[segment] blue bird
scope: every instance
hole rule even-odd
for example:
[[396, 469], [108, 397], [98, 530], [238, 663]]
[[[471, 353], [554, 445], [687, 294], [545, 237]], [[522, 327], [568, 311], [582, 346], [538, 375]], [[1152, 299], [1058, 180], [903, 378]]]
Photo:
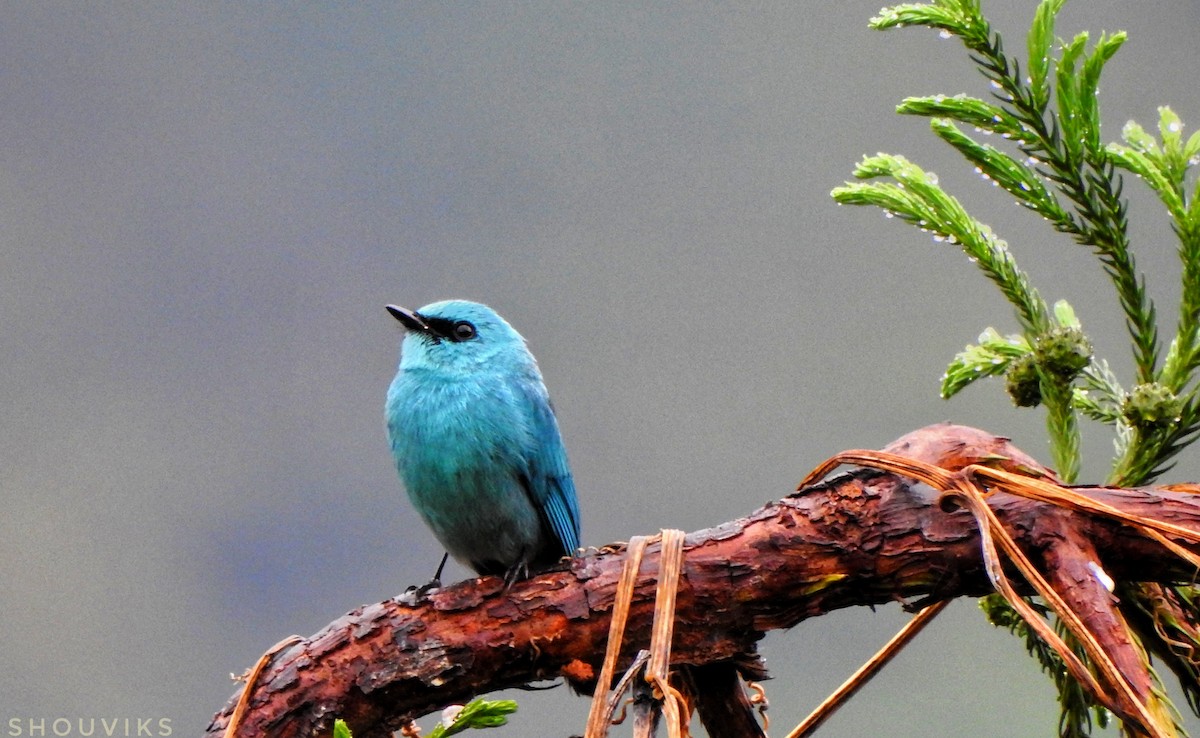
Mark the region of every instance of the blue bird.
[[[566, 452], [541, 373], [522, 336], [488, 306], [464, 300], [449, 300], [429, 304], [415, 311], [390, 304], [386, 308], [405, 328], [398, 373], [389, 388], [384, 412], [394, 460], [410, 501], [451, 557], [481, 575], [496, 574], [511, 582], [573, 553], [580, 543], [580, 513]], [[446, 557], [429, 586], [437, 586]]]

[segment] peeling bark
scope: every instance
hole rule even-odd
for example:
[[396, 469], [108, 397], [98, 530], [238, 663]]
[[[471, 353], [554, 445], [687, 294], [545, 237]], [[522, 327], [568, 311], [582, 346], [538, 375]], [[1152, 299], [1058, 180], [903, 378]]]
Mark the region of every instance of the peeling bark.
[[[500, 578], [485, 577], [438, 590], [412, 605], [394, 599], [356, 609], [307, 639], [277, 654], [253, 686], [249, 712], [238, 733], [242, 737], [328, 735], [335, 716], [346, 720], [357, 738], [384, 737], [408, 720], [490, 691], [563, 676], [579, 691], [589, 692], [603, 659], [615, 586], [623, 563], [623, 544], [577, 556], [566, 566], [539, 574], [504, 591]], [[934, 491], [887, 472], [855, 470], [768, 504], [748, 516], [687, 535], [672, 648], [672, 664], [733, 666], [743, 678], [761, 678], [765, 671], [755, 654], [756, 642], [770, 629], [792, 627], [804, 619], [845, 607], [914, 599], [924, 602], [989, 593], [974, 520], [968, 512], [941, 510]], [[1058, 508], [998, 492], [987, 501], [1009, 532], [1029, 550], [1039, 549], [1060, 583], [1090, 604], [1112, 596], [1083, 576], [1079, 557], [1050, 539], [1085, 542], [1108, 574], [1118, 581], [1189, 582], [1196, 572], [1156, 543], [1113, 521], [1062, 512]], [[986, 460], [1014, 471], [1043, 469], [1005, 440], [962, 426], [940, 425], [920, 430], [890, 445], [887, 450], [952, 469]], [[1200, 496], [1159, 489], [1081, 488], [1074, 490], [1118, 508], [1200, 531]], [[659, 549], [652, 544], [646, 552], [629, 616], [622, 665], [649, 642]], [[731, 691], [730, 671], [718, 669], [695, 692], [716, 702], [699, 707], [701, 717], [727, 709], [745, 713]], [[222, 734], [233, 702], [215, 717], [206, 734]]]
[[1118, 598], [1111, 593], [1101, 578], [1100, 556], [1090, 541], [1079, 535], [1069, 516], [1060, 511], [1048, 511], [1032, 532], [1033, 544], [1045, 546], [1042, 557], [1047, 578], [1082, 620], [1122, 673], [1127, 676], [1136, 694], [1144, 701], [1154, 688], [1149, 675], [1142, 665], [1144, 660], [1137, 646], [1131, 641], [1128, 627], [1117, 607]]

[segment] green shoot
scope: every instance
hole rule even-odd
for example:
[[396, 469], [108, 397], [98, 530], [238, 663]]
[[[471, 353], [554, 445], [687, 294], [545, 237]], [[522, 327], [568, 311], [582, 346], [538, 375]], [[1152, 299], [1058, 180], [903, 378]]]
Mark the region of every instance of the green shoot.
[[[510, 700], [493, 700], [475, 699], [465, 705], [455, 705], [445, 708], [441, 721], [428, 733], [428, 738], [445, 738], [472, 729], [481, 729], [501, 726], [507, 724], [507, 715], [514, 713], [517, 709], [517, 702]], [[350, 729], [342, 719], [336, 719], [334, 727], [334, 738], [352, 738]]]

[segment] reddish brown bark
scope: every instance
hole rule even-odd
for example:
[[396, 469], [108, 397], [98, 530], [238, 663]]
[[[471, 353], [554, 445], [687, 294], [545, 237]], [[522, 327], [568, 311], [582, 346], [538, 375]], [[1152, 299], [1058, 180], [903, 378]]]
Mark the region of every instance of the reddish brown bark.
[[[543, 573], [503, 591], [499, 578], [472, 580], [439, 590], [414, 606], [391, 600], [352, 611], [313, 636], [277, 655], [256, 683], [241, 737], [326, 735], [335, 716], [346, 720], [357, 738], [385, 736], [404, 721], [493, 690], [564, 676], [580, 689], [588, 689], [603, 659], [615, 586], [623, 561], [623, 545], [580, 555], [566, 568]], [[885, 472], [857, 470], [772, 503], [740, 519], [690, 534], [686, 541], [671, 662], [690, 665], [733, 664], [744, 676], [762, 675], [754, 646], [765, 633], [838, 608], [916, 598], [926, 601], [981, 595], [992, 590], [983, 573], [976, 523], [968, 512], [941, 510], [934, 491]], [[1069, 528], [1093, 547], [1101, 565], [1117, 581], [1189, 582], [1195, 572], [1157, 544], [1116, 522], [1074, 514]], [[944, 425], [921, 430], [891, 445], [887, 450], [953, 469], [984, 459], [1008, 458], [1007, 468], [1037, 468], [1037, 463], [1002, 440], [973, 429]], [[1200, 499], [1188, 493], [1153, 489], [1081, 488], [1077, 491], [1123, 510], [1200, 530]], [[652, 545], [645, 555], [626, 630], [624, 664], [649, 641], [659, 547]], [[1018, 542], [1045, 548], [1035, 535], [1056, 508], [998, 492], [988, 503]], [[208, 734], [222, 733], [233, 703], [215, 717]]]
[[1042, 560], [1048, 580], [1086, 624], [1089, 630], [1105, 648], [1122, 674], [1128, 677], [1137, 695], [1144, 700], [1154, 688], [1149, 675], [1142, 667], [1137, 647], [1131, 642], [1127, 625], [1116, 607], [1117, 597], [1108, 590], [1100, 572], [1091, 565], [1101, 559], [1091, 541], [1078, 535], [1070, 516], [1061, 511], [1052, 511], [1040, 519], [1033, 532], [1034, 543], [1043, 549]]

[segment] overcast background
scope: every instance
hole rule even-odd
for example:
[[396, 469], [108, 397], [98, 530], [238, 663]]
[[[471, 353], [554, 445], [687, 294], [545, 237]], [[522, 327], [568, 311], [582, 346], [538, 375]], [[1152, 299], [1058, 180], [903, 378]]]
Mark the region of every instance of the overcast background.
[[[527, 337], [554, 397], [580, 492], [585, 543], [597, 545], [670, 526], [692, 531], [741, 515], [786, 492], [818, 461], [845, 447], [877, 447], [921, 425], [949, 419], [1005, 434], [1045, 461], [1041, 411], [1015, 411], [995, 382], [943, 403], [937, 383], [948, 360], [987, 325], [1014, 331], [1012, 311], [959, 251], [869, 209], [837, 207], [828, 196], [866, 152], [901, 152], [925, 166], [1007, 241], [1048, 300], [1067, 298], [1128, 385], [1130, 360], [1121, 314], [1096, 259], [985, 183], [929, 133], [926, 120], [892, 114], [904, 95], [989, 91], [959, 45], [927, 30], [868, 31], [872, 2], [711, 5], [557, 4], [7, 3], [0, 26], [0, 312], [4, 362], [0, 375], [0, 731], [46, 718], [168, 718], [175, 735], [197, 735], [236, 688], [228, 679], [286, 634], [310, 634], [357, 605], [381, 600], [428, 578], [441, 552], [403, 496], [384, 441], [381, 404], [396, 363], [400, 328], [382, 307], [463, 296], [491, 303]], [[956, 603], [822, 731], [822, 736], [1054, 735], [1053, 690], [1017, 641], [993, 630], [967, 601]], [[1187, 0], [1136, 3], [1094, 0], [1068, 4], [1058, 33], [1127, 29], [1131, 39], [1107, 68], [1100, 93], [1107, 141], [1132, 117], [1154, 129], [1157, 104], [1171, 104], [1190, 128], [1200, 124], [1200, 6]], [[836, 612], [765, 639], [773, 733], [783, 734], [906, 620], [894, 606]], [[1161, 207], [1131, 180], [1136, 248], [1170, 338], [1178, 293], [1176, 247]], [[587, 702], [560, 689], [517, 695], [523, 708], [497, 737], [581, 733]], [[985, 4], [1012, 52], [1022, 51], [1034, 1]], [[1110, 440], [1089, 428], [1084, 479], [1103, 478]], [[1170, 478], [1200, 480], [1193, 451]]]

